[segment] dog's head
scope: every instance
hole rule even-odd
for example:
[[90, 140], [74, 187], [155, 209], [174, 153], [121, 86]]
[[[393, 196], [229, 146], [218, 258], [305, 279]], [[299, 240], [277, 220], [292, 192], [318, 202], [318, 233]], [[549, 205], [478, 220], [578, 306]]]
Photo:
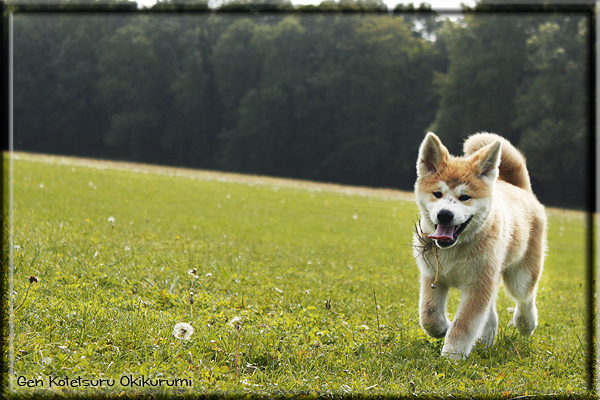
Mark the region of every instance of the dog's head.
[[501, 152], [501, 143], [497, 142], [487, 145], [468, 157], [453, 157], [435, 134], [429, 132], [420, 146], [417, 164], [417, 180], [415, 184], [415, 192], [421, 215], [421, 223], [424, 234], [435, 241], [438, 247], [445, 248], [452, 247], [461, 240], [467, 240], [471, 234], [477, 230], [475, 226], [480, 226], [487, 216], [491, 205], [493, 188], [498, 177]]

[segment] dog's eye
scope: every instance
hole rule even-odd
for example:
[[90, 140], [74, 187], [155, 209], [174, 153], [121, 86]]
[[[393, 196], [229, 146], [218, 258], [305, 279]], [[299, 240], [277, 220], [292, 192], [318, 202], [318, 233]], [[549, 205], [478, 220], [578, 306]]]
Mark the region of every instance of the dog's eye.
[[458, 198], [461, 201], [466, 201], [472, 198], [471, 197], [471, 196], [464, 194], [462, 195]]
[[434, 193], [433, 191], [433, 195], [437, 198], [439, 199], [440, 198], [444, 195], [441, 194], [443, 193], [439, 191], [435, 191]]

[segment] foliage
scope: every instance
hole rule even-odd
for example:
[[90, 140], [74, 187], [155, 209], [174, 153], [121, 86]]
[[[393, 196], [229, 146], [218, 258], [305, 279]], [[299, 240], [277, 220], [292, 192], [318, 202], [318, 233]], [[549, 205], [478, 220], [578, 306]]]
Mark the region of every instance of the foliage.
[[[222, 3], [217, 12], [170, 13], [159, 10], [205, 10], [207, 2], [174, 0], [157, 3], [155, 13], [16, 13], [14, 20], [15, 149], [36, 152], [88, 156], [346, 183], [356, 185], [410, 189], [414, 181], [414, 162], [419, 143], [427, 129], [436, 131], [455, 154], [464, 138], [477, 131], [489, 129], [506, 137], [526, 152], [536, 193], [545, 204], [584, 208], [587, 200], [585, 178], [587, 170], [586, 160], [577, 156], [590, 140], [586, 84], [588, 13], [472, 13], [457, 21], [442, 19], [426, 5], [401, 5], [389, 14], [380, 0], [334, 1], [292, 12], [292, 4], [284, 0], [258, 3], [243, 1]], [[568, 180], [570, 196], [557, 195], [553, 179]], [[240, 14], [229, 12], [243, 9], [253, 12]], [[548, 169], [549, 159], [558, 160]], [[556, 50], [567, 49], [557, 58]]]
[[[436, 80], [440, 93], [440, 104], [435, 121], [430, 128], [441, 136], [453, 152], [460, 153], [462, 140], [473, 132], [488, 131], [500, 134], [518, 146], [526, 155], [534, 191], [544, 203], [569, 207], [590, 208], [588, 178], [591, 173], [587, 148], [590, 144], [589, 71], [588, 65], [589, 15], [584, 13], [538, 14], [525, 14], [517, 18], [511, 13], [468, 14], [464, 20], [446, 24], [438, 33], [448, 46], [449, 68], [447, 74], [438, 74]], [[562, 187], [559, 193], [556, 189], [558, 181]]]
[[[115, 387], [91, 388], [52, 388], [56, 394], [139, 395], [162, 392], [155, 389], [118, 385], [122, 376], [171, 379], [192, 378], [192, 388], [161, 388], [172, 394], [225, 393], [270, 396], [301, 395], [389, 395], [514, 397], [541, 394], [593, 396], [586, 389], [586, 220], [582, 213], [550, 211], [549, 251], [538, 293], [540, 324], [532, 338], [523, 338], [507, 325], [513, 303], [502, 291], [498, 300], [500, 327], [496, 344], [490, 350], [477, 346], [468, 361], [452, 361], [439, 357], [442, 342], [425, 336], [418, 323], [418, 274], [409, 245], [417, 210], [414, 203], [379, 192], [359, 195], [356, 190], [222, 174], [144, 166], [18, 154], [14, 160], [13, 249], [16, 305], [22, 302], [31, 274], [39, 278], [15, 316], [15, 374], [32, 379], [39, 377], [47, 384], [44, 389], [18, 387], [19, 393], [33, 395], [47, 391], [48, 378], [116, 379]], [[173, 337], [173, 326], [188, 321], [195, 330], [189, 341]], [[452, 293], [448, 310], [453, 313], [458, 303], [458, 293]], [[189, 290], [196, 300], [190, 308]]]
[[525, 64], [525, 27], [528, 23], [527, 18], [516, 18], [511, 15], [495, 14], [485, 15], [466, 15], [465, 20], [447, 24], [440, 33], [447, 44], [450, 61], [448, 73], [437, 77], [441, 99], [440, 106], [434, 124], [429, 128], [438, 134], [456, 155], [461, 151], [462, 139], [474, 132], [486, 131], [498, 133], [514, 143], [518, 144], [518, 137], [512, 128], [516, 110], [513, 104]]
[[[553, 186], [557, 181], [564, 182], [563, 193], [550, 192], [554, 203], [559, 196], [566, 205], [573, 206], [589, 196], [589, 190], [586, 186], [589, 172], [586, 167], [591, 159], [589, 144], [589, 128], [586, 116], [590, 109], [589, 59], [584, 49], [588, 47], [587, 38], [587, 21], [576, 14], [567, 19], [557, 18], [539, 26], [537, 31], [527, 42], [529, 53], [528, 72], [534, 77], [522, 88], [517, 100], [518, 117], [513, 124], [522, 129], [521, 147], [533, 167], [531, 171], [533, 183], [542, 186]], [[546, 162], [559, 152], [562, 156], [555, 162]]]

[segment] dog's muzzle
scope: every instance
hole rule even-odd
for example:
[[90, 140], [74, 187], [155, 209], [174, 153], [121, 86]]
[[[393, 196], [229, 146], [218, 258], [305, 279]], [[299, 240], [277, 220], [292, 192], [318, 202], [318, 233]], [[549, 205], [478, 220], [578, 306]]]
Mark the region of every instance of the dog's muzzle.
[[[467, 221], [461, 224], [457, 225], [445, 225], [439, 224], [435, 225], [436, 231], [432, 235], [428, 235], [427, 237], [435, 240], [438, 247], [443, 248], [447, 248], [452, 246], [456, 244], [458, 240], [459, 236], [465, 229], [470, 222], [472, 218], [471, 216]], [[453, 219], [452, 213], [448, 212], [450, 215], [440, 217], [441, 211], [438, 215], [438, 220], [445, 223], [451, 214]]]

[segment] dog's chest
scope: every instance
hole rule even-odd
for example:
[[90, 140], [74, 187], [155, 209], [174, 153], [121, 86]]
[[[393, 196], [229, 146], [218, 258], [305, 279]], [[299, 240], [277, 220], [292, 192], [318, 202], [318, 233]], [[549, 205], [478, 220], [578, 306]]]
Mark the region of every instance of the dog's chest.
[[486, 264], [483, 256], [470, 252], [463, 252], [456, 248], [450, 249], [436, 249], [437, 259], [433, 254], [433, 250], [429, 252], [428, 257], [429, 270], [432, 266], [434, 274], [439, 260], [439, 280], [452, 287], [462, 288], [470, 285], [476, 280], [482, 266]]

